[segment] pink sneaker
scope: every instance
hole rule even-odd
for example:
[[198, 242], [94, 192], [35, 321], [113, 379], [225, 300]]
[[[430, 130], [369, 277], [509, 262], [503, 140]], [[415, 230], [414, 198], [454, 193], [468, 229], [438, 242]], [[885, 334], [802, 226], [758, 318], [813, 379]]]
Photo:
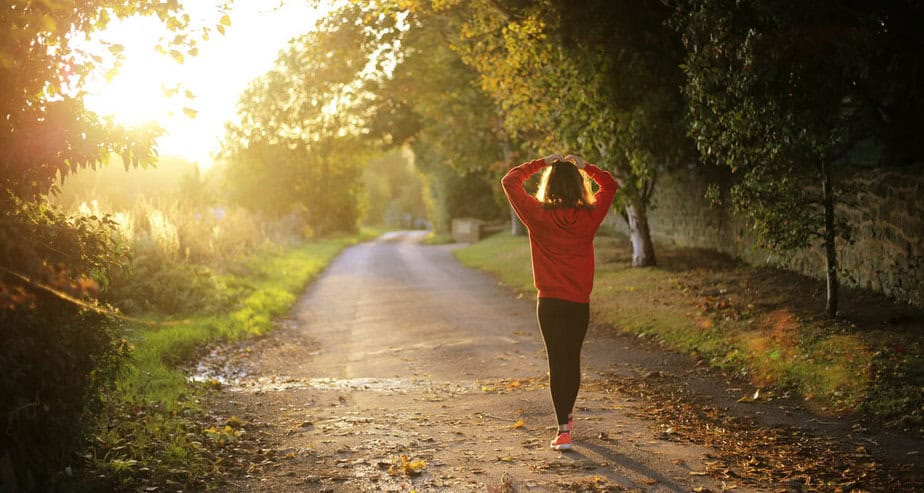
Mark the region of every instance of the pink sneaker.
[[551, 441], [550, 448], [554, 450], [571, 450], [571, 432], [562, 432], [557, 435], [556, 439]]

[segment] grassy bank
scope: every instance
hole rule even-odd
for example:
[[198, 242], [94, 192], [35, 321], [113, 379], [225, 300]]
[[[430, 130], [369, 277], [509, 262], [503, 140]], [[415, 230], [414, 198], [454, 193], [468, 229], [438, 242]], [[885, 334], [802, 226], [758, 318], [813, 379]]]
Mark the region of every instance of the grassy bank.
[[[659, 247], [659, 268], [631, 269], [631, 252], [626, 239], [600, 236], [596, 240], [597, 270], [591, 305], [594, 322], [656, 340], [665, 347], [701, 357], [714, 366], [729, 369], [764, 390], [762, 398], [796, 391], [819, 413], [834, 415], [859, 411], [898, 427], [919, 433], [924, 402], [920, 390], [924, 384], [924, 357], [916, 328], [924, 318], [920, 312], [869, 293], [845, 290], [843, 316], [834, 322], [823, 317], [823, 289], [819, 282], [786, 272], [742, 265], [722, 256], [705, 251]], [[455, 252], [464, 264], [494, 273], [506, 286], [534, 296], [527, 239], [502, 233]]]
[[89, 487], [117, 488], [149, 484], [187, 489], [203, 489], [205, 477], [226, 465], [217, 462], [210, 450], [234, 441], [239, 434], [234, 422], [218, 424], [209, 423], [199, 402], [208, 385], [189, 382], [185, 369], [209, 344], [260, 335], [272, 329], [274, 318], [288, 311], [309, 282], [317, 276], [342, 249], [361, 240], [376, 236], [377, 232], [367, 231], [360, 235], [335, 239], [264, 248], [259, 253], [236, 262], [228, 272], [219, 276], [219, 284], [232, 309], [200, 313], [178, 322], [167, 321], [157, 314], [148, 316], [153, 324], [134, 324], [129, 329], [128, 341], [132, 347], [131, 355], [112, 392], [107, 397], [106, 414], [101, 416], [99, 429], [86, 456], [95, 477], [85, 479]]

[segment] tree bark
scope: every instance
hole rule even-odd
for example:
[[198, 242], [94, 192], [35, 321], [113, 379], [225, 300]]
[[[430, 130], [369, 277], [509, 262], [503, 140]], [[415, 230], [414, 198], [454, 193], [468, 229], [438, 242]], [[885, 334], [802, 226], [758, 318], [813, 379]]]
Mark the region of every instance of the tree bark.
[[824, 223], [824, 241], [826, 257], [826, 281], [827, 285], [826, 314], [830, 317], [836, 317], [838, 306], [838, 294], [837, 261], [835, 240], [836, 236], [834, 214], [834, 196], [832, 188], [830, 163], [826, 159], [822, 164]]
[[626, 217], [629, 225], [630, 239], [633, 251], [632, 260], [633, 267], [644, 267], [657, 265], [647, 217], [647, 210], [643, 204], [633, 201], [625, 206]]

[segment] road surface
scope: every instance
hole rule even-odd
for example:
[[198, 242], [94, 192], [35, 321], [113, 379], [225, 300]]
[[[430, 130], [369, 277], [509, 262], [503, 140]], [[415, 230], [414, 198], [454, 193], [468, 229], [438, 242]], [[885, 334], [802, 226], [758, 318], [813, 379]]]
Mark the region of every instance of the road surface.
[[577, 403], [574, 451], [561, 453], [548, 448], [555, 426], [547, 384], [547, 365], [535, 318], [535, 300], [519, 298], [489, 275], [465, 268], [452, 257], [453, 246], [421, 246], [422, 232], [398, 232], [346, 249], [310, 287], [280, 329], [249, 347], [236, 349], [234, 367], [215, 407], [216, 416], [238, 416], [254, 450], [242, 450], [237, 457], [242, 473], [222, 487], [230, 491], [624, 491], [723, 491], [722, 482], [702, 474], [710, 449], [669, 439], [670, 430], [638, 413], [638, 403], [611, 390], [602, 383], [622, 372], [636, 371], [633, 361], [646, 357], [620, 339], [592, 329], [584, 349], [584, 384]]

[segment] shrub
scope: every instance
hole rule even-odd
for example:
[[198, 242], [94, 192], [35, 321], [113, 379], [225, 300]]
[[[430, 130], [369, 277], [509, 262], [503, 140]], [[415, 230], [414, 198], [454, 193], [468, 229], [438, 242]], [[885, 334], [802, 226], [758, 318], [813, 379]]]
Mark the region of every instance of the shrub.
[[22, 202], [7, 196], [0, 204], [0, 424], [0, 461], [12, 466], [0, 468], [0, 490], [47, 490], [73, 458], [88, 423], [87, 416], [97, 408], [99, 391], [112, 382], [127, 345], [120, 339], [118, 325], [97, 311], [105, 311], [91, 300], [101, 284], [105, 284], [107, 272], [120, 261], [120, 245], [113, 240], [114, 230], [111, 221], [94, 217], [71, 218], [41, 202]]
[[17, 486], [26, 491], [46, 489], [74, 460], [73, 452], [81, 445], [81, 440], [91, 422], [89, 418], [99, 407], [101, 390], [111, 384], [127, 345], [119, 336], [119, 327], [112, 319], [84, 310], [50, 295], [39, 293], [35, 310], [0, 311], [0, 369], [0, 415], [3, 421], [0, 455], [9, 454], [13, 467], [15, 478], [4, 478], [0, 485], [14, 492]]

